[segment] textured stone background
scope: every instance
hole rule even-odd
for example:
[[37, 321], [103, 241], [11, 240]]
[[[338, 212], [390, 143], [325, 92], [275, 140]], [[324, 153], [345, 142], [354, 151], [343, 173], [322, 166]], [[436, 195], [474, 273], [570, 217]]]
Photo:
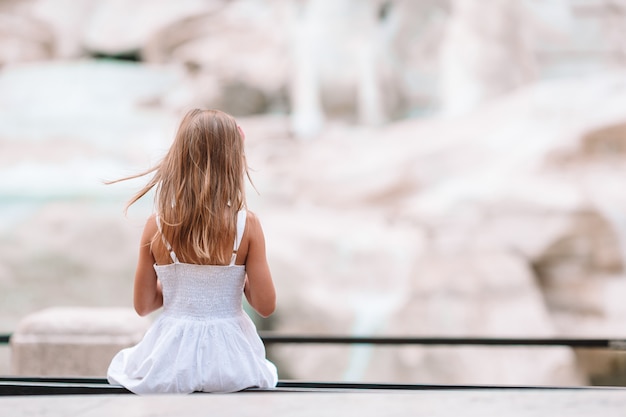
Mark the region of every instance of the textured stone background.
[[[246, 131], [249, 162], [258, 194], [250, 188], [249, 204], [263, 222], [279, 298], [278, 313], [258, 326], [288, 333], [383, 334], [405, 335], [625, 337], [626, 199], [622, 190], [626, 174], [626, 4], [622, 1], [539, 1], [477, 0], [455, 1], [232, 1], [0, 0], [0, 331], [10, 332], [25, 315], [49, 306], [130, 306], [136, 245], [151, 202], [146, 200], [123, 215], [123, 204], [141, 182], [104, 186], [102, 181], [141, 171], [158, 159], [168, 147], [181, 112], [192, 106], [217, 107], [235, 114]], [[620, 382], [623, 357], [566, 350], [298, 347], [271, 348], [283, 378], [378, 380], [406, 382], [550, 384]]]

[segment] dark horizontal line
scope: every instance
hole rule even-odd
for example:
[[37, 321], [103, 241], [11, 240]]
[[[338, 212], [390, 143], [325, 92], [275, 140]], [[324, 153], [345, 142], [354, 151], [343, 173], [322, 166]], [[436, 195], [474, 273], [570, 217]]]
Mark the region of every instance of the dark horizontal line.
[[130, 393], [125, 387], [103, 384], [77, 383], [45, 382], [10, 381], [0, 381], [0, 397], [5, 396], [32, 395], [83, 395], [106, 394], [125, 394]]
[[[320, 382], [280, 380], [275, 389], [253, 389], [243, 390], [247, 392], [265, 392], [269, 393], [292, 392], [322, 392], [331, 390], [337, 392], [375, 390], [384, 391], [464, 390], [603, 390], [624, 390], [624, 387], [578, 386], [536, 386], [502, 385], [462, 385], [426, 384], [369, 383], [349, 382]], [[28, 377], [0, 377], [0, 396], [31, 395], [127, 394], [131, 392], [118, 385], [110, 385], [105, 378], [80, 378]]]
[[261, 337], [266, 344], [362, 344], [385, 345], [463, 345], [506, 346], [564, 346], [573, 347], [596, 348], [626, 349], [626, 339], [596, 339], [574, 338], [494, 338], [472, 337], [373, 337], [347, 336], [303, 335], [282, 335], [260, 332]]
[[474, 390], [495, 389], [532, 390], [591, 390], [595, 389], [602, 390], [626, 390], [626, 387], [616, 386], [544, 386], [518, 385], [486, 385], [436, 384], [415, 384], [383, 383], [340, 382], [318, 382], [296, 381], [286, 381], [282, 380], [278, 382], [277, 388], [282, 389], [288, 389], [333, 390], [401, 390], [405, 391], [420, 390]]
[[[320, 335], [284, 335], [268, 332], [259, 332], [264, 344], [352, 344], [375, 345], [451, 345], [458, 346], [463, 345], [476, 346], [562, 346], [576, 348], [599, 348], [619, 350], [626, 350], [626, 339], [597, 339], [575, 338], [496, 338], [474, 337], [402, 337], [382, 336], [378, 337], [368, 336], [342, 336]], [[7, 344], [10, 340], [11, 334], [0, 334], [0, 344]]]

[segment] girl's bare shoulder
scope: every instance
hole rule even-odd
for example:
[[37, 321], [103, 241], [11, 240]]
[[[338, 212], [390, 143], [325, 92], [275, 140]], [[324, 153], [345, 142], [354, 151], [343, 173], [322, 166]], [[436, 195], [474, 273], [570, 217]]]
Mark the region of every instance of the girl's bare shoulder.
[[144, 227], [144, 236], [153, 235], [158, 231], [157, 220], [156, 214], [151, 214], [146, 220]]
[[254, 212], [250, 210], [246, 210], [246, 223], [254, 222], [258, 223], [258, 218], [257, 216]]
[[247, 211], [246, 222], [246, 230], [250, 233], [259, 233], [260, 230], [261, 232], [261, 224], [259, 219], [257, 215], [253, 212], [249, 210]]

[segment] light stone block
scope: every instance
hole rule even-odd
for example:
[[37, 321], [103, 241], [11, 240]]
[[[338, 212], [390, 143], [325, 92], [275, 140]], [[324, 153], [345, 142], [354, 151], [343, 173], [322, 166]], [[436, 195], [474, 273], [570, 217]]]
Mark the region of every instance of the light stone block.
[[141, 340], [150, 323], [149, 319], [140, 317], [130, 308], [120, 308], [56, 307], [43, 310], [27, 316], [21, 320], [11, 338], [11, 370], [14, 375], [41, 376], [89, 376], [100, 377], [105, 376], [110, 361], [119, 350], [133, 345]]

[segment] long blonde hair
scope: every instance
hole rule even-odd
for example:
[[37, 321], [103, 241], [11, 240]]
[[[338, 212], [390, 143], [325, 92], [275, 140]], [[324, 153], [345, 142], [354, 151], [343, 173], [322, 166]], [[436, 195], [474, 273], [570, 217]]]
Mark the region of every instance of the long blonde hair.
[[[237, 212], [246, 206], [244, 175], [250, 178], [246, 161], [242, 133], [234, 118], [222, 111], [193, 109], [183, 117], [172, 145], [161, 162], [147, 171], [118, 181], [140, 177], [155, 172], [147, 184], [128, 201], [126, 209], [136, 202], [156, 186], [155, 207], [160, 217], [162, 234], [176, 252], [179, 260], [193, 259], [203, 263], [224, 265], [230, 262], [230, 253], [227, 249], [227, 244], [232, 245], [235, 237]], [[153, 239], [153, 245], [159, 237], [158, 233]]]

